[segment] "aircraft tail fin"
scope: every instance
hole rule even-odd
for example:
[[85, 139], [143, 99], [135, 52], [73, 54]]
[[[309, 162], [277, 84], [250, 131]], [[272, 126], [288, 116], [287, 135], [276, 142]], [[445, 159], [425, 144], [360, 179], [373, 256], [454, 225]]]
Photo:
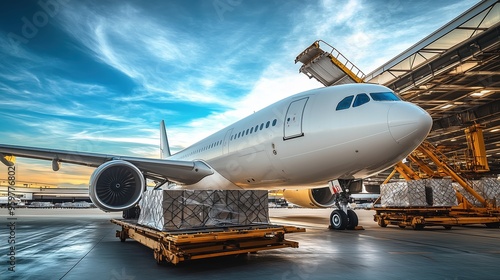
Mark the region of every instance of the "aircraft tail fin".
[[160, 124], [160, 154], [161, 158], [166, 158], [171, 156], [171, 154], [168, 140], [166, 131], [165, 124], [164, 120], [162, 120]]

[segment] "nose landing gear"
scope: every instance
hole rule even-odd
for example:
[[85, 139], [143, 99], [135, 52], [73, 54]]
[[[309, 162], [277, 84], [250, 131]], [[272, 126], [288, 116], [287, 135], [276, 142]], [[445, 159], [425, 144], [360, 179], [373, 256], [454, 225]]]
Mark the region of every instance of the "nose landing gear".
[[330, 186], [335, 196], [335, 204], [337, 207], [337, 209], [332, 211], [330, 218], [330, 224], [329, 228], [335, 230], [345, 230], [343, 229], [353, 230], [358, 227], [358, 217], [356, 213], [352, 210], [348, 208], [348, 204], [351, 200], [350, 197], [349, 186], [353, 180], [337, 180], [334, 182], [330, 182]]

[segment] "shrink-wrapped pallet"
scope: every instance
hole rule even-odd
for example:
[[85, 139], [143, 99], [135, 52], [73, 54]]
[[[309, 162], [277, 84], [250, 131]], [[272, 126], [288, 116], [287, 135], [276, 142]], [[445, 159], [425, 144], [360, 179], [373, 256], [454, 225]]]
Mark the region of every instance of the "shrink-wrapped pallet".
[[[466, 199], [475, 206], [482, 206], [482, 205], [472, 194], [467, 191], [459, 184], [455, 182], [453, 182], [452, 185], [457, 191], [465, 197], [465, 199]], [[477, 190], [475, 187], [474, 189], [477, 191]]]
[[496, 179], [492, 178], [482, 178], [484, 179], [473, 181], [472, 180], [472, 185], [473, 187], [483, 198], [492, 200], [493, 199], [500, 195], [500, 181]]
[[238, 210], [238, 197], [236, 194], [240, 191], [227, 190], [229, 191], [214, 191], [212, 194], [212, 206], [209, 212], [209, 219], [207, 222], [207, 226], [228, 225], [234, 224], [238, 224], [238, 219], [239, 215]]
[[418, 181], [411, 181], [409, 182], [395, 182], [381, 185], [381, 204], [385, 206], [405, 207], [416, 206], [427, 206], [426, 195], [425, 183]]
[[179, 190], [174, 190], [166, 192], [157, 190], [158, 191], [147, 191], [143, 193], [142, 198], [139, 203], [141, 210], [138, 222], [139, 224], [160, 230], [171, 228], [175, 229], [182, 228], [183, 223], [182, 216], [183, 191]]
[[425, 181], [421, 180], [416, 180], [414, 181], [408, 181], [408, 185], [407, 196], [408, 196], [406, 205], [410, 206], [428, 206], [427, 192], [428, 194], [427, 187]]
[[139, 204], [141, 208], [141, 214], [137, 223], [160, 230], [165, 231], [200, 228], [214, 226], [241, 225], [248, 225], [256, 223], [269, 224], [267, 197], [267, 191], [203, 191], [183, 190], [145, 191], [143, 197]]
[[[241, 224], [264, 223], [268, 223], [269, 218], [267, 208], [268, 210], [268, 198], [267, 191], [262, 192], [250, 191], [239, 191], [238, 213], [243, 213], [246, 215], [238, 215], [238, 223]], [[262, 211], [265, 207], [266, 211]]]
[[427, 189], [427, 201], [430, 206], [457, 206], [457, 200], [456, 193], [452, 186], [452, 179], [426, 179], [424, 180], [420, 180], [425, 182], [425, 185]]

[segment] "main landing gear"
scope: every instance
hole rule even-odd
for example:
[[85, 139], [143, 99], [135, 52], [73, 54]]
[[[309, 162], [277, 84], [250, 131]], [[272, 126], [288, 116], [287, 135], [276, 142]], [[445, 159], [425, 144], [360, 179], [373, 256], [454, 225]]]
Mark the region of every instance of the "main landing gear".
[[330, 229], [339, 230], [345, 230], [343, 229], [354, 230], [358, 225], [358, 217], [356, 213], [352, 210], [347, 208], [350, 201], [350, 196], [349, 187], [353, 180], [339, 180], [334, 182], [330, 182], [330, 186], [334, 193], [335, 198], [335, 202], [337, 209], [332, 211], [330, 218]]

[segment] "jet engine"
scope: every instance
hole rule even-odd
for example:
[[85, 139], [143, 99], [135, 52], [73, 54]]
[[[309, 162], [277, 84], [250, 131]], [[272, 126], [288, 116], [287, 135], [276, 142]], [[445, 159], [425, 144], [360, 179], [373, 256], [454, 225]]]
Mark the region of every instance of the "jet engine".
[[89, 188], [89, 194], [92, 201], [99, 209], [106, 211], [122, 211], [132, 207], [140, 200], [145, 187], [145, 180], [143, 175], [137, 167], [129, 162], [121, 160], [112, 160], [101, 165], [94, 171], [90, 179]]
[[335, 205], [335, 197], [330, 188], [328, 186], [323, 188], [311, 189], [289, 190], [284, 190], [283, 196], [287, 201], [302, 207], [313, 208], [326, 208], [331, 207]]

